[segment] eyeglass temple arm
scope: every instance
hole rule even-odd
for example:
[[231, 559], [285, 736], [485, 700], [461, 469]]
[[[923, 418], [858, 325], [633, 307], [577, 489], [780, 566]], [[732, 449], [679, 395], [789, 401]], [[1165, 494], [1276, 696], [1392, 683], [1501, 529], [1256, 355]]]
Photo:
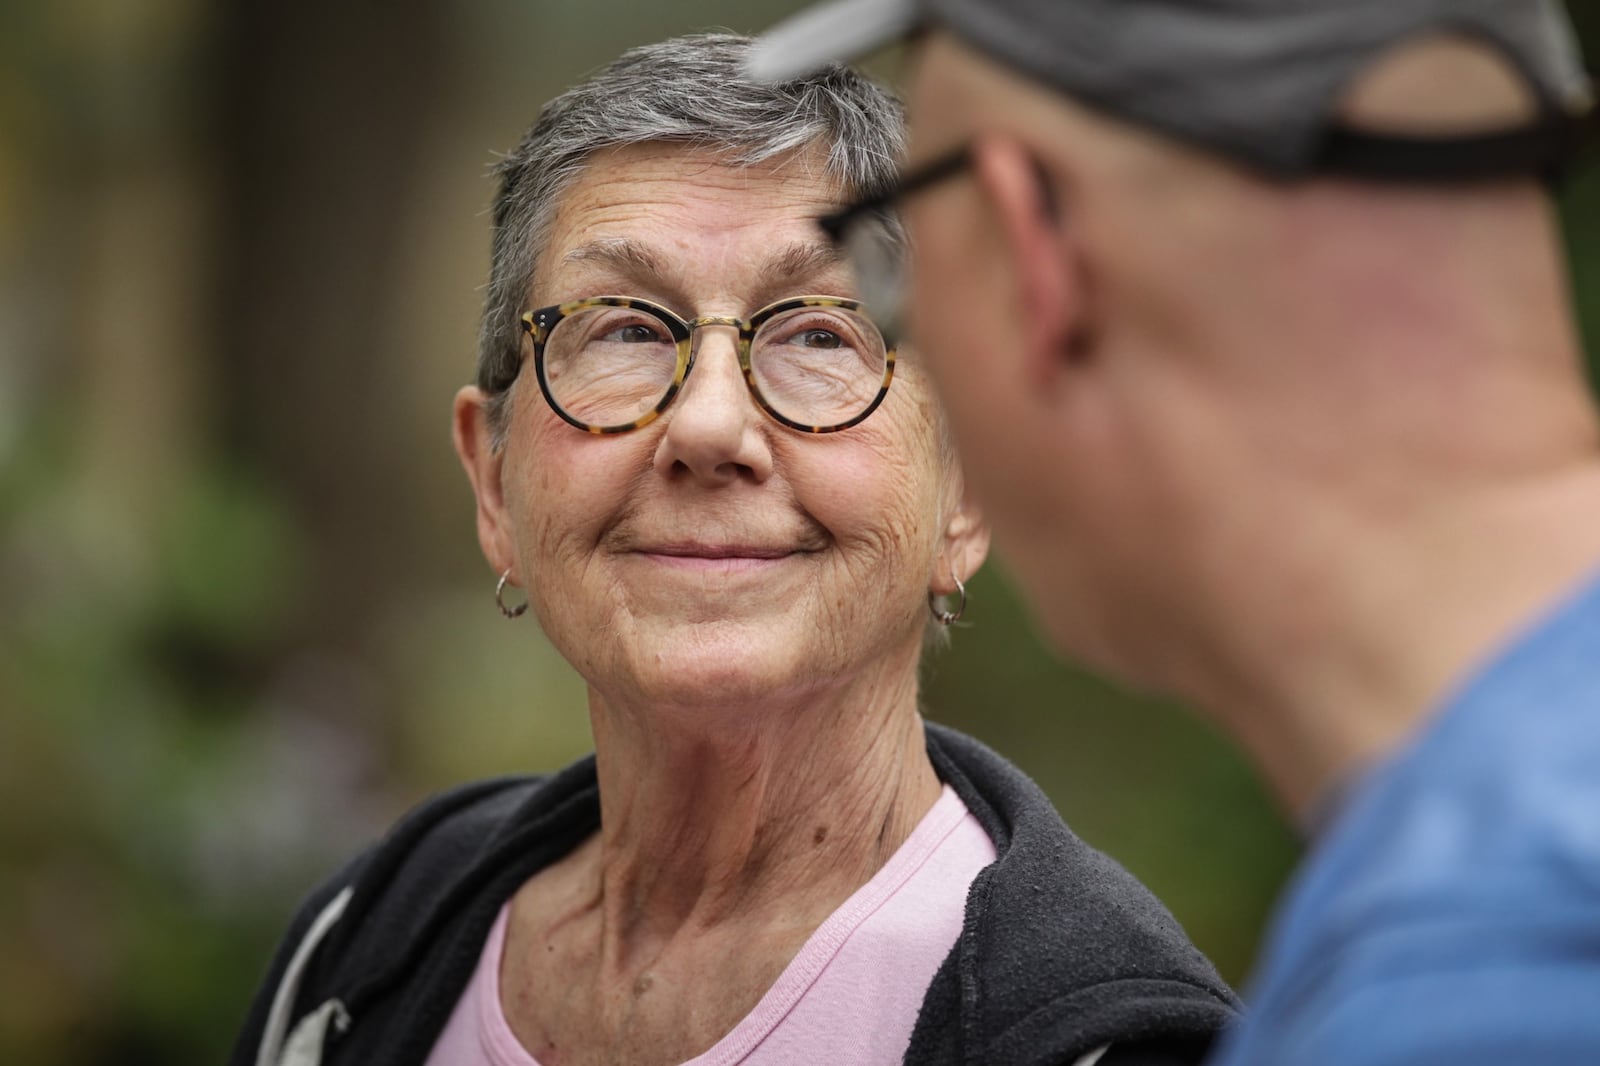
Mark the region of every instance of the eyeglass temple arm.
[[839, 240], [855, 220], [865, 214], [883, 210], [899, 200], [959, 172], [970, 163], [971, 146], [963, 145], [904, 176], [891, 187], [875, 195], [818, 218], [817, 223], [833, 240]]

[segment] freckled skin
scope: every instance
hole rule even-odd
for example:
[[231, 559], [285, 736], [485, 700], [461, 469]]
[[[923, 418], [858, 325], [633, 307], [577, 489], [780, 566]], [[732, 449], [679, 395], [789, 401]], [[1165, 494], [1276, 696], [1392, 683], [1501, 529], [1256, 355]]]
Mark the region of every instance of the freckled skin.
[[[507, 443], [498, 457], [486, 448], [481, 395], [469, 387], [457, 399], [458, 442], [478, 496], [480, 539], [496, 572], [510, 567], [550, 640], [588, 681], [601, 794], [601, 832], [523, 885], [512, 901], [500, 995], [514, 1033], [545, 1066], [667, 1066], [703, 1053], [752, 1009], [811, 933], [895, 851], [939, 795], [917, 713], [917, 671], [930, 591], [951, 592], [950, 569], [969, 577], [987, 552], [987, 528], [966, 508], [959, 471], [942, 448], [931, 387], [914, 352], [901, 350], [889, 395], [866, 421], [841, 433], [815, 436], [786, 428], [758, 409], [738, 367], [735, 330], [703, 328], [694, 371], [660, 419], [623, 435], [589, 435], [559, 420], [525, 367], [513, 398]], [[838, 201], [815, 159], [802, 155], [742, 169], [680, 146], [646, 145], [596, 155], [563, 198], [526, 307], [602, 295], [641, 296], [684, 316], [746, 317], [776, 300], [799, 295], [854, 296], [847, 270], [827, 261], [778, 277], [773, 267], [798, 246], [826, 247], [813, 219]], [[653, 548], [684, 542], [755, 545], [775, 555], [749, 567], [667, 565]], [[569, 253], [616, 239], [647, 248], [653, 269]]]

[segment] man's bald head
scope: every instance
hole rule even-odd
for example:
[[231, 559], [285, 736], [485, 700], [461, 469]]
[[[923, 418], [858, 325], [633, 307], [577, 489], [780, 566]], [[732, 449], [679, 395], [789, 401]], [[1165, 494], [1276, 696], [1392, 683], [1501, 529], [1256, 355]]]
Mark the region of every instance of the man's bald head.
[[[1216, 154], [1095, 110], [1013, 71], [946, 34], [934, 34], [912, 92], [914, 159], [934, 155], [968, 139], [1014, 139], [1052, 175], [1063, 202], [1066, 228], [1111, 291], [1132, 300], [1125, 313], [1171, 330], [1159, 347], [1205, 349], [1206, 318], [1255, 318], [1257, 333], [1273, 309], [1299, 302], [1295, 288], [1312, 301], [1360, 301], [1341, 272], [1363, 264], [1375, 272], [1419, 270], [1416, 285], [1463, 283], [1470, 268], [1481, 285], [1520, 289], [1530, 270], [1548, 273], [1560, 260], [1543, 179], [1533, 174], [1476, 183], [1387, 182], [1331, 177], [1284, 182]], [[1538, 105], [1523, 77], [1492, 47], [1461, 37], [1438, 36], [1395, 47], [1344, 89], [1337, 109], [1341, 119], [1385, 134], [1470, 133], [1526, 122]], [[1006, 229], [989, 225], [973, 231], [974, 242], [999, 243]]]
[[[1029, 575], [1053, 574], [1063, 608], [1053, 632], [1064, 647], [1121, 675], [1182, 689], [1186, 663], [1131, 661], [1131, 655], [1205, 653], [1204, 634], [1149, 640], [1152, 617], [1183, 618], [1170, 599], [1213, 596], [1212, 572], [1247, 590], [1227, 566], [1184, 557], [1268, 517], [1215, 495], [1218, 485], [1252, 483], [1251, 507], [1337, 488], [1377, 509], [1445, 483], [1459, 470], [1518, 467], [1591, 442], [1594, 428], [1583, 394], [1549, 195], [1536, 176], [1443, 184], [1323, 177], [1284, 182], [1220, 155], [1088, 107], [1005, 67], [946, 33], [930, 36], [911, 90], [912, 164], [970, 142], [972, 178], [921, 194], [905, 208], [917, 250], [913, 332], [942, 376], [957, 439], [982, 480], [1011, 557]], [[1534, 102], [1508, 63], [1476, 42], [1441, 38], [1414, 42], [1383, 56], [1343, 93], [1341, 114], [1385, 131], [1480, 129], [1524, 117]], [[1051, 478], [1040, 480], [1028, 455], [1052, 454]]]

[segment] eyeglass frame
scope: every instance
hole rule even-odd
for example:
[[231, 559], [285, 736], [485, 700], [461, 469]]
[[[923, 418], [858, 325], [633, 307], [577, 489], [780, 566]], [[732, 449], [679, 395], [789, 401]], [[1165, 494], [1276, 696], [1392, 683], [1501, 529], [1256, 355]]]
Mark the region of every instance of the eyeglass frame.
[[[885, 287], [863, 276], [862, 264], [853, 253], [849, 235], [853, 227], [869, 215], [888, 216], [899, 210], [907, 199], [970, 169], [975, 161], [974, 145], [969, 141], [902, 174], [889, 188], [862, 198], [817, 218], [816, 222], [834, 246], [845, 254], [856, 274], [858, 288], [866, 293]], [[882, 334], [893, 344], [901, 331], [899, 319], [904, 299], [904, 276], [896, 279], [896, 297], [876, 303], [890, 309], [885, 317], [875, 320]], [[1042, 160], [1030, 152], [1030, 158], [1047, 213], [1053, 218], [1059, 216], [1060, 208], [1054, 184]]]
[[[694, 340], [694, 331], [704, 326], [729, 326], [739, 331], [738, 358], [747, 389], [759, 408], [776, 421], [789, 428], [814, 435], [843, 431], [861, 423], [882, 404], [892, 383], [896, 360], [896, 343], [882, 331], [860, 301], [840, 297], [807, 295], [786, 298], [764, 306], [746, 319], [727, 316], [702, 316], [686, 320], [666, 307], [638, 297], [609, 295], [585, 298], [530, 310], [519, 318], [523, 329], [533, 341], [535, 373], [542, 395], [552, 411], [570, 425], [594, 435], [615, 435], [644, 427], [661, 416], [677, 396], [693, 369], [698, 352]], [[766, 322], [785, 312], [807, 307], [831, 307], [860, 313], [876, 331], [884, 346], [885, 370], [877, 392], [865, 409], [844, 423], [822, 426], [798, 422], [777, 411], [762, 393], [756, 381], [750, 353], [755, 335]], [[673, 378], [662, 397], [650, 411], [628, 423], [600, 427], [581, 421], [557, 403], [545, 371], [544, 347], [556, 326], [571, 315], [596, 307], [632, 308], [647, 313], [666, 326], [678, 352]]]
[[973, 164], [972, 146], [966, 143], [914, 169], [904, 173], [887, 189], [856, 201], [817, 219], [817, 223], [837, 246], [844, 246], [846, 233], [861, 217], [870, 213], [888, 213], [911, 196], [945, 180], [958, 175]]
[[[972, 146], [969, 142], [900, 175], [890, 187], [817, 218], [816, 222], [836, 248], [843, 252], [856, 275], [858, 288], [869, 294], [889, 288], [879, 278], [867, 276], [866, 262], [854, 249], [849, 238], [852, 229], [871, 215], [883, 218], [893, 215], [904, 201], [916, 194], [966, 171], [974, 161]], [[894, 279], [892, 288], [893, 296], [873, 301], [884, 313], [874, 321], [883, 336], [893, 343], [901, 332], [901, 315], [905, 299], [903, 275]]]

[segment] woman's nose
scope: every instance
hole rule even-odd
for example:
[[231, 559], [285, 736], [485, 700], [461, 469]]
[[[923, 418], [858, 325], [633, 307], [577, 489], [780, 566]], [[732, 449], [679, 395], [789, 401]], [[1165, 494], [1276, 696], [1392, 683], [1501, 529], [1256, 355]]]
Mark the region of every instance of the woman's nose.
[[699, 325], [696, 331], [694, 365], [680, 392], [664, 415], [667, 424], [656, 454], [657, 468], [670, 475], [680, 469], [705, 484], [724, 484], [743, 476], [759, 482], [771, 474], [772, 458], [768, 444], [766, 420], [747, 388], [739, 361], [738, 331], [719, 322]]

